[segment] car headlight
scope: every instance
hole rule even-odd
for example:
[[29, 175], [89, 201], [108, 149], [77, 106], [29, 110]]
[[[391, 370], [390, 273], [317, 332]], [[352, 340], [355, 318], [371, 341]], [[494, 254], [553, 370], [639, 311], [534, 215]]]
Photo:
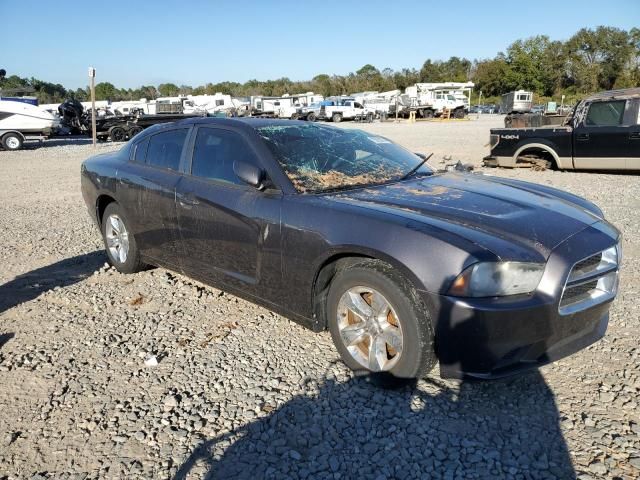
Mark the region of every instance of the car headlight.
[[529, 293], [535, 290], [540, 282], [545, 268], [545, 264], [515, 262], [483, 262], [472, 265], [463, 271], [453, 282], [448, 293], [453, 296], [468, 297], [487, 297], [502, 296]]

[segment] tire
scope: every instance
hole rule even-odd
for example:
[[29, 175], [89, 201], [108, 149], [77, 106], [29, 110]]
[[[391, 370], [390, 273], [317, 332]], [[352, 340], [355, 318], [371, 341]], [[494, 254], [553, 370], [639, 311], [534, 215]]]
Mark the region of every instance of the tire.
[[453, 117], [457, 119], [462, 119], [465, 117], [465, 113], [463, 109], [457, 109], [459, 110], [455, 110], [454, 113]]
[[[356, 373], [397, 379], [410, 380], [421, 378], [431, 371], [437, 361], [434, 349], [434, 335], [430, 315], [407, 280], [386, 263], [375, 260], [366, 260], [338, 272], [331, 282], [327, 299], [327, 323], [334, 343], [344, 363]], [[373, 305], [381, 305], [380, 314], [375, 318], [371, 317], [364, 321], [347, 306], [361, 304], [350, 301], [359, 297], [369, 308]], [[376, 344], [382, 347], [377, 349], [378, 355], [371, 355], [371, 349], [366, 344], [371, 345]], [[343, 337], [350, 334], [352, 343], [348, 347]]]
[[423, 110], [423, 118], [432, 118], [434, 117], [434, 113], [433, 110], [428, 109], [424, 109], [426, 110]]
[[114, 142], [122, 142], [126, 140], [127, 134], [126, 130], [123, 127], [115, 126], [109, 130], [109, 138]]
[[291, 115], [290, 119], [293, 120], [298, 120], [299, 118], [299, 114], [295, 113]]
[[340, 123], [340, 122], [342, 119], [342, 115], [339, 113], [334, 113], [331, 118], [332, 118], [332, 122], [336, 123]]
[[5, 150], [14, 151], [20, 150], [23, 145], [23, 138], [19, 134], [10, 132], [6, 134], [2, 137], [2, 145]]
[[313, 122], [317, 120], [317, 117], [315, 113], [312, 112], [308, 114], [306, 120], [312, 122]]
[[130, 139], [137, 135], [138, 134], [143, 131], [143, 128], [139, 126], [136, 125], [136, 126], [131, 127], [128, 132], [128, 138]]
[[[121, 207], [116, 203], [112, 202], [106, 208], [103, 214], [101, 224], [101, 230], [106, 251], [109, 263], [122, 273], [134, 273], [143, 270], [146, 266], [141, 262], [138, 248], [134, 236], [127, 227], [129, 224], [128, 220]], [[119, 233], [116, 232], [114, 228], [117, 224]], [[120, 249], [116, 248], [116, 244], [120, 246]]]

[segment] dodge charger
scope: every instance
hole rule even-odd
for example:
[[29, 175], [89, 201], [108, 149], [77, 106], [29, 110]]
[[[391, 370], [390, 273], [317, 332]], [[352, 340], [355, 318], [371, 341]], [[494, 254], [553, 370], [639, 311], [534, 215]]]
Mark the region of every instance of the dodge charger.
[[101, 232], [109, 262], [121, 273], [132, 273], [151, 266], [166, 268], [259, 304], [317, 332], [328, 330], [343, 362], [352, 369], [407, 379], [421, 378], [438, 365], [441, 377], [493, 379], [535, 368], [576, 352], [601, 338], [607, 328], [609, 308], [617, 292], [621, 256], [620, 235], [596, 205], [577, 196], [546, 186], [474, 173], [439, 172], [429, 167], [425, 156], [411, 152], [381, 136], [356, 130], [291, 120], [197, 118], [151, 127], [134, 137], [118, 151], [95, 156], [83, 162], [81, 176], [82, 193], [90, 214]]

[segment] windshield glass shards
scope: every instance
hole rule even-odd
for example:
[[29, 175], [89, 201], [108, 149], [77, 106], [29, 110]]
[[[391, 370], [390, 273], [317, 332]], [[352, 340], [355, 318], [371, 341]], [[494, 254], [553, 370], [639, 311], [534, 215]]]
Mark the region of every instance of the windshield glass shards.
[[[304, 124], [268, 126], [257, 129], [258, 134], [262, 137], [298, 191], [303, 192], [315, 192], [384, 183], [400, 179], [421, 162], [421, 158], [385, 138], [354, 129], [345, 129], [309, 123]], [[428, 166], [421, 166], [419, 172], [432, 173]]]

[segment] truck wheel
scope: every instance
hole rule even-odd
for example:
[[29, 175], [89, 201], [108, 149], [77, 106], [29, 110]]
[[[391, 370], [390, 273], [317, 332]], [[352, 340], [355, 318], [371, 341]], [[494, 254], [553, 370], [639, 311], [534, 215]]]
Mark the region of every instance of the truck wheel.
[[384, 374], [400, 379], [415, 379], [423, 377], [435, 366], [437, 359], [434, 349], [434, 334], [428, 311], [421, 303], [410, 283], [388, 264], [375, 260], [367, 260], [351, 266], [336, 274], [330, 285], [327, 301], [327, 321], [333, 341], [344, 363], [354, 371], [369, 374]]
[[465, 113], [463, 109], [458, 109], [454, 111], [454, 118], [459, 119], [460, 119], [464, 118], [465, 114]]
[[4, 149], [13, 151], [20, 150], [23, 145], [23, 139], [18, 133], [10, 133], [5, 134], [2, 138], [2, 144]]
[[332, 116], [332, 121], [335, 123], [339, 123], [342, 119], [342, 115], [339, 113], [334, 113]]
[[295, 114], [292, 114], [290, 118], [293, 120], [298, 120], [299, 118], [299, 114], [297, 113], [293, 113]]
[[434, 113], [433, 110], [428, 109], [424, 109], [423, 112], [423, 118], [432, 118], [434, 117]]
[[109, 138], [114, 142], [121, 142], [126, 140], [127, 133], [125, 129], [122, 127], [115, 126], [117, 127], [112, 127], [109, 132]]
[[307, 121], [313, 122], [317, 120], [317, 117], [315, 113], [312, 112], [308, 114], [306, 120], [307, 118]]

